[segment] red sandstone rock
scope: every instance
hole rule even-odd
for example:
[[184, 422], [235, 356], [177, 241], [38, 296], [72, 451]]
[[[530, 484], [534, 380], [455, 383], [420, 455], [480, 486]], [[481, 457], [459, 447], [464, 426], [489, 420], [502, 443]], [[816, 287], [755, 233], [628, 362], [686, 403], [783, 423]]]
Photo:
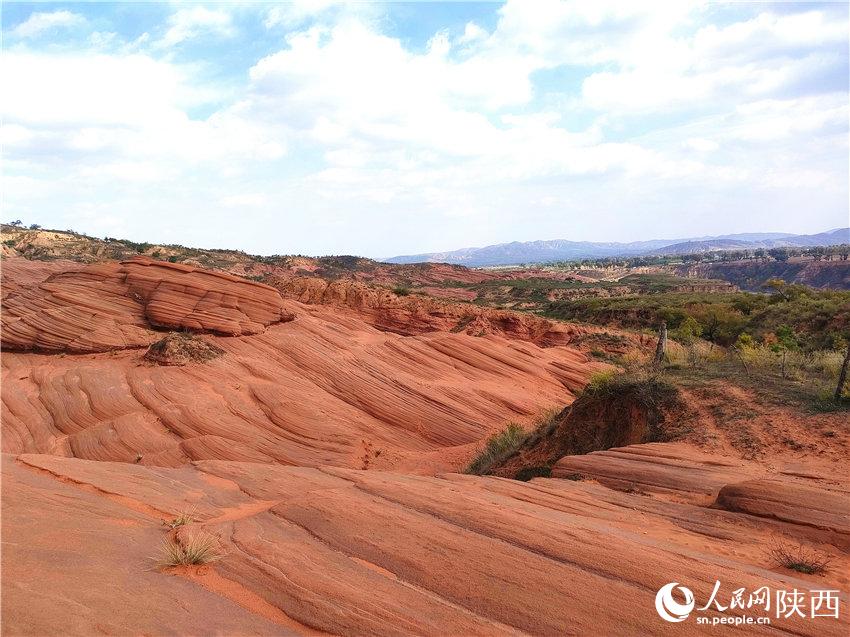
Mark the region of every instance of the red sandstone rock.
[[270, 324], [293, 318], [284, 309], [280, 295], [268, 286], [229, 275], [140, 257], [126, 262], [80, 266], [50, 275], [43, 281], [22, 285], [4, 298], [2, 344], [4, 349], [55, 352], [94, 352], [145, 346], [158, 339], [151, 327], [204, 331], [231, 336], [260, 333]]
[[577, 336], [600, 330], [583, 326], [552, 321], [530, 314], [446, 301], [420, 295], [399, 296], [387, 289], [371, 287], [363, 283], [346, 280], [329, 281], [313, 277], [290, 277], [272, 276], [269, 280], [285, 297], [305, 303], [329, 305], [354, 310], [365, 320], [379, 329], [409, 335], [438, 331], [461, 333], [477, 336], [493, 334], [529, 341], [543, 347], [569, 345]]
[[[4, 307], [4, 334], [32, 348], [89, 352], [160, 337], [150, 326], [192, 323], [201, 329], [242, 334], [242, 338], [205, 337], [227, 353], [205, 364], [163, 368], [144, 361], [141, 350], [61, 355], [7, 351], [2, 358], [2, 448], [2, 499], [2, 614], [4, 635], [179, 634], [278, 635], [717, 634], [717, 628], [695, 623], [665, 624], [654, 611], [654, 594], [663, 583], [682, 582], [703, 605], [719, 579], [726, 602], [733, 589], [848, 589], [849, 581], [846, 458], [847, 428], [842, 413], [813, 416], [804, 422], [780, 408], [765, 408], [746, 425], [758, 429], [765, 461], [744, 460], [728, 445], [733, 433], [701, 415], [702, 452], [687, 442], [632, 446], [559, 460], [551, 478], [527, 482], [444, 473], [464, 466], [486, 436], [512, 419], [528, 426], [544, 408], [565, 405], [599, 365], [565, 344], [584, 329], [517, 315], [386, 294], [348, 283], [305, 295], [315, 306], [280, 300], [270, 288], [189, 268], [134, 261], [51, 272], [49, 268], [19, 268], [19, 284]], [[172, 519], [186, 511], [194, 518], [190, 529], [215, 534], [225, 551], [212, 565], [160, 570], [153, 563]], [[809, 545], [833, 559], [825, 575], [802, 576], [772, 564], [764, 547], [776, 537]], [[773, 618], [771, 627], [747, 627], [747, 634], [847, 635], [847, 595], [842, 592], [840, 619]], [[775, 441], [776, 427], [806, 443], [805, 456]], [[698, 414], [710, 413], [705, 397], [692, 396]], [[299, 321], [276, 322], [293, 310]]]
[[[655, 592], [667, 582], [683, 582], [703, 605], [719, 579], [721, 600], [727, 601], [735, 587], [808, 590], [845, 587], [848, 556], [827, 544], [816, 545], [833, 557], [834, 569], [825, 576], [801, 576], [772, 567], [762, 548], [778, 531], [793, 537], [797, 527], [766, 524], [762, 518], [617, 492], [596, 484], [539, 478], [529, 483], [453, 474], [429, 477], [339, 469], [314, 469], [211, 460], [177, 470], [42, 456], [24, 455], [3, 458], [3, 634], [284, 634], [399, 635], [605, 634], [610, 635], [716, 634], [717, 628], [698, 624], [693, 616], [680, 626], [663, 622], [654, 611]], [[224, 557], [210, 565], [161, 570], [153, 567], [158, 548], [169, 532], [164, 524], [186, 510], [196, 519], [181, 530], [214, 534], [224, 546]], [[745, 634], [788, 633], [827, 637], [847, 634], [847, 618], [771, 617], [771, 627], [749, 626]], [[750, 609], [729, 609], [723, 616], [754, 614]]]

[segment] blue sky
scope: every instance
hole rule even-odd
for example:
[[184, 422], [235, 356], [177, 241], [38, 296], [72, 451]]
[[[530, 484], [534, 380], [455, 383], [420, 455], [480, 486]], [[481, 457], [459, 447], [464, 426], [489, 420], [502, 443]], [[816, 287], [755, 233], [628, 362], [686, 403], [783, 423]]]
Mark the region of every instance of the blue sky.
[[355, 254], [378, 257], [533, 239], [624, 241], [756, 231], [816, 232], [848, 224], [848, 8], [846, 3], [743, 3], [514, 0], [504, 3], [350, 3], [321, 0], [289, 3], [3, 3], [3, 217], [91, 234], [198, 246], [240, 248], [252, 253]]

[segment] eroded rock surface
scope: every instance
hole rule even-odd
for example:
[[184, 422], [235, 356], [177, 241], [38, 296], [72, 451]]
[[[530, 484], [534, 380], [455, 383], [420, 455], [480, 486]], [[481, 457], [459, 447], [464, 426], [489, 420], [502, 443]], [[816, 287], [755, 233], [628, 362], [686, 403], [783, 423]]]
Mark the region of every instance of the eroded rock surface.
[[[233, 336], [261, 333], [268, 325], [293, 318], [285, 309], [281, 297], [273, 288], [248, 280], [221, 273], [139, 257], [125, 262], [78, 266], [51, 274], [42, 281], [20, 284], [4, 298], [2, 344], [6, 350], [87, 353], [146, 346], [158, 339], [152, 328], [186, 329]], [[24, 274], [34, 275], [29, 269]]]
[[[703, 605], [719, 579], [724, 599], [737, 587], [784, 589], [846, 588], [849, 558], [826, 543], [817, 545], [834, 556], [834, 569], [826, 576], [797, 576], [770, 566], [762, 547], [777, 531], [793, 533], [794, 525], [767, 522], [752, 516], [617, 492], [593, 483], [538, 478], [529, 483], [451, 474], [429, 477], [328, 468], [287, 467], [211, 460], [175, 470], [43, 456], [23, 455], [3, 461], [4, 511], [3, 591], [4, 635], [122, 633], [414, 635], [591, 634], [716, 634], [717, 628], [697, 624], [693, 617], [676, 627], [661, 620], [653, 609], [656, 591], [667, 582], [683, 582]], [[154, 570], [151, 558], [168, 532], [165, 523], [184, 511], [194, 511], [193, 527], [218, 536], [225, 548], [224, 558], [207, 566]], [[748, 626], [748, 634], [846, 635], [847, 619], [794, 617], [773, 619], [771, 627]], [[722, 615], [753, 614], [746, 609], [731, 609]], [[44, 577], [44, 563], [53, 565], [53, 577]]]
[[329, 281], [315, 277], [272, 276], [268, 281], [287, 298], [310, 304], [320, 304], [356, 311], [360, 317], [379, 329], [406, 335], [412, 335], [440, 331], [480, 336], [493, 334], [531, 342], [543, 347], [570, 345], [577, 337], [602, 330], [591, 327], [552, 321], [531, 314], [446, 301], [420, 295], [399, 296], [391, 290], [371, 287], [364, 283], [348, 280]]
[[[570, 346], [593, 334], [582, 328], [517, 314], [401, 297], [348, 282], [283, 300], [275, 290], [233, 277], [145, 260], [87, 266], [25, 265], [4, 268], [4, 336], [25, 351], [3, 353], [2, 364], [2, 605], [3, 635], [179, 634], [278, 635], [716, 634], [717, 628], [695, 623], [667, 624], [655, 613], [654, 596], [662, 584], [681, 581], [703, 605], [718, 580], [727, 601], [733, 589], [849, 589], [846, 447], [850, 434], [840, 413], [806, 417], [777, 408], [731, 423], [712, 420], [711, 402], [746, 402], [745, 393], [685, 397], [700, 418], [692, 440], [630, 446], [557, 460], [550, 478], [528, 482], [446, 473], [464, 467], [486, 437], [512, 420], [530, 426], [544, 409], [568, 405], [593, 372], [606, 367]], [[223, 558], [209, 565], [162, 569], [154, 565], [171, 520], [184, 512], [194, 519], [183, 531], [213, 533], [224, 548]], [[142, 346], [163, 337], [153, 326], [190, 327], [225, 354], [202, 362], [166, 367], [145, 360]], [[799, 575], [773, 563], [764, 548], [777, 539], [804, 543], [832, 560], [824, 575]], [[773, 618], [772, 625], [747, 627], [750, 634], [847, 635], [847, 596], [842, 592], [840, 619]], [[739, 433], [746, 427], [748, 458], [742, 458]], [[628, 435], [609, 444], [628, 444], [645, 438]]]
[[298, 306], [299, 320], [270, 326], [264, 333], [239, 339], [205, 336], [226, 354], [207, 363], [167, 368], [146, 362], [143, 350], [122, 351], [98, 356], [56, 356], [8, 353], [3, 355], [3, 449], [10, 453], [39, 452], [93, 459], [133, 461], [140, 453], [142, 463], [172, 466], [200, 458], [278, 462], [286, 464], [391, 467], [446, 449], [479, 441], [511, 420], [529, 423], [544, 409], [568, 402], [599, 364], [590, 362], [582, 353], [566, 348], [543, 348], [494, 336], [479, 338], [443, 332], [407, 338], [376, 330], [353, 317], [338, 317], [323, 307]]

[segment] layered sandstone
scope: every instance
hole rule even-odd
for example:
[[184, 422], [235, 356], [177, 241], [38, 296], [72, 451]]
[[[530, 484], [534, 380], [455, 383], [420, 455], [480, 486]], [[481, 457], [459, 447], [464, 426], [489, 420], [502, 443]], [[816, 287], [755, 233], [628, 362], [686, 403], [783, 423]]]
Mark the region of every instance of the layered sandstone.
[[146, 346], [158, 338], [153, 328], [184, 329], [233, 336], [261, 333], [268, 325], [292, 318], [275, 290], [259, 283], [221, 273], [139, 257], [128, 261], [74, 267], [51, 274], [42, 281], [19, 284], [16, 289], [5, 296], [2, 320], [2, 345], [6, 350], [87, 353]]
[[[778, 534], [792, 538], [806, 526], [615, 491], [593, 483], [538, 478], [529, 483], [449, 474], [430, 477], [329, 468], [286, 467], [238, 462], [206, 461], [176, 470], [32, 455], [3, 458], [3, 613], [5, 634], [269, 634], [407, 635], [716, 634], [718, 627], [696, 624], [696, 615], [712, 618], [759, 614], [761, 608], [696, 611], [680, 626], [663, 622], [654, 611], [656, 590], [671, 581], [690, 588], [701, 607], [720, 581], [718, 601], [727, 606], [735, 588], [750, 592], [764, 586], [777, 590], [845, 589], [849, 558], [821, 537], [808, 540], [832, 557], [833, 569], [825, 576], [797, 575], [774, 566], [763, 549]], [[223, 548], [223, 558], [206, 566], [156, 569], [155, 560], [170, 520], [186, 510], [196, 519], [181, 531], [215, 534]], [[776, 617], [771, 610], [771, 626], [748, 625], [746, 634], [847, 635], [847, 618]], [[847, 594], [841, 593], [840, 609], [846, 609]]]
[[579, 336], [598, 330], [588, 327], [551, 321], [531, 314], [483, 307], [465, 303], [454, 303], [422, 295], [399, 296], [391, 290], [374, 287], [346, 279], [330, 281], [315, 277], [271, 276], [268, 280], [284, 297], [304, 303], [329, 305], [356, 311], [359, 316], [379, 329], [407, 335], [441, 331], [480, 336], [493, 334], [531, 342], [543, 347], [569, 345]]

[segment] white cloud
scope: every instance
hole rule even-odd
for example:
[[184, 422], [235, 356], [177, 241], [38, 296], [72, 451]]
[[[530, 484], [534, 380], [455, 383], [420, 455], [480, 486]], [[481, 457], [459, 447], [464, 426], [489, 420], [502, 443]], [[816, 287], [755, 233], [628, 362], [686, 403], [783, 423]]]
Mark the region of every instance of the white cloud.
[[231, 37], [235, 32], [230, 13], [221, 9], [211, 10], [200, 5], [185, 9], [181, 9], [170, 16], [168, 20], [169, 28], [163, 37], [156, 43], [157, 47], [162, 48], [174, 46], [188, 40], [204, 35], [212, 35], [222, 37]]
[[[181, 8], [153, 34], [166, 34], [153, 45], [116, 43], [109, 32], [89, 36], [99, 54], [8, 51], [4, 59], [3, 141], [9, 169], [17, 173], [8, 200], [17, 211], [36, 199], [91, 220], [114, 203], [128, 219], [157, 220], [158, 240], [221, 245], [217, 232], [242, 207], [253, 221], [226, 233], [230, 245], [266, 252], [357, 251], [378, 255], [505, 240], [600, 234], [606, 222], [624, 238], [655, 232], [640, 223], [642, 213], [679, 228], [704, 214], [707, 224], [750, 218], [768, 226], [801, 198], [826, 218], [835, 212], [846, 184], [847, 95], [804, 86], [813, 75], [829, 75], [846, 62], [837, 43], [845, 42], [823, 11], [775, 15], [757, 8], [711, 25], [712, 12], [700, 4], [510, 2], [502, 6], [490, 31], [468, 21], [461, 32], [438, 29], [422, 42], [388, 35], [384, 24], [358, 4], [319, 2], [263, 8], [256, 20], [284, 34], [284, 40], [247, 70], [237, 92], [206, 82], [196, 66], [175, 64], [171, 47], [204, 34], [235, 38], [237, 30], [225, 9]], [[702, 228], [705, 234], [747, 227]], [[791, 184], [808, 195], [789, 196]], [[756, 208], [773, 214], [747, 217]], [[271, 232], [251, 232], [259, 224]]]
[[[847, 41], [848, 20], [837, 20], [818, 10], [804, 13], [779, 16], [764, 12], [749, 20], [737, 22], [721, 27], [710, 25], [700, 28], [689, 38], [676, 33], [677, 23], [671, 23], [666, 30], [656, 28], [641, 31], [637, 41], [642, 43], [640, 52], [620, 43], [595, 53], [595, 59], [616, 60], [619, 68], [592, 73], [582, 83], [582, 96], [587, 107], [616, 114], [679, 110], [705, 104], [715, 107], [719, 104], [738, 102], [742, 97], [761, 98], [781, 91], [803, 81], [814, 73], [842, 66], [836, 45]], [[807, 54], [800, 55], [801, 46]]]
[[458, 39], [458, 43], [462, 44], [466, 44], [480, 41], [486, 38], [488, 35], [484, 29], [473, 22], [468, 22], [465, 26], [464, 32]]
[[12, 35], [21, 38], [34, 38], [46, 32], [61, 28], [67, 28], [77, 26], [85, 23], [85, 18], [78, 14], [65, 10], [60, 10], [51, 12], [38, 12], [31, 14], [29, 18], [24, 22], [20, 24], [11, 31]]
[[221, 204], [226, 207], [258, 207], [266, 205], [268, 202], [266, 195], [259, 193], [243, 193], [245, 194], [229, 195], [221, 199]]
[[343, 7], [346, 3], [336, 0], [292, 0], [294, 1], [280, 4], [269, 9], [264, 20], [264, 26], [269, 29], [281, 26], [288, 27], [299, 25], [309, 18], [326, 13], [333, 9]]
[[703, 153], [707, 153], [712, 152], [718, 149], [719, 145], [716, 141], [703, 138], [691, 138], [686, 140], [683, 144], [684, 147], [690, 149]]

